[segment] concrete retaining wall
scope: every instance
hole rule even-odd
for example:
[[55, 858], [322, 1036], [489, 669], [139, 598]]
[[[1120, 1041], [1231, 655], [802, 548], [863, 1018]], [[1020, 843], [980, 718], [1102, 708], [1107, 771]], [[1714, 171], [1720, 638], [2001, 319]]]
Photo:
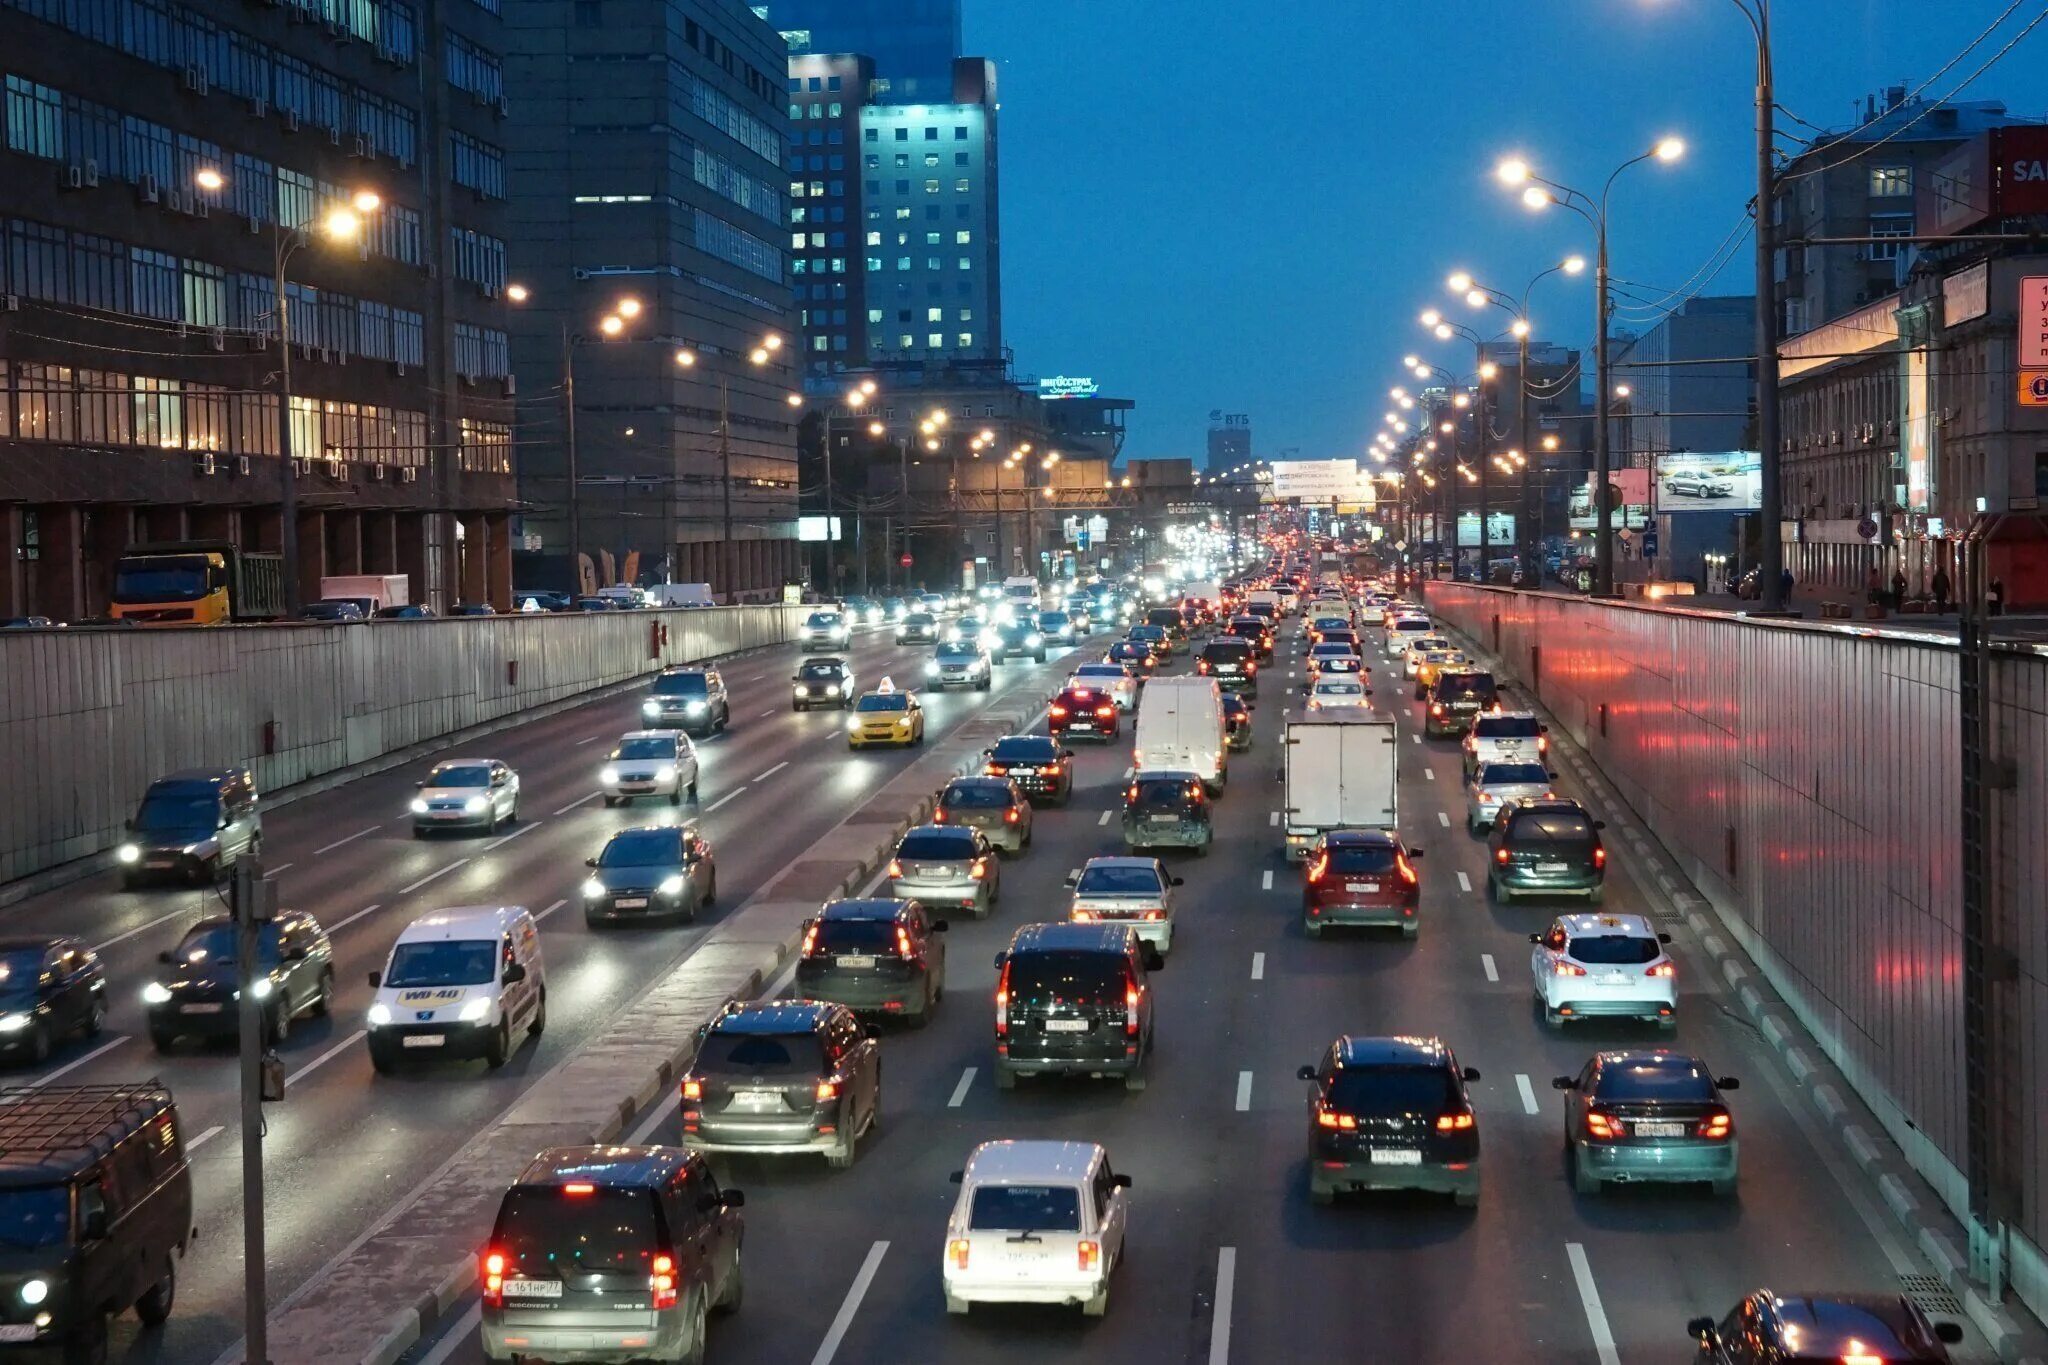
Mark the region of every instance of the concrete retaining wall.
[[7, 777], [0, 784], [0, 883], [101, 851], [116, 842], [149, 780], [179, 767], [251, 764], [261, 792], [286, 786], [417, 744], [639, 676], [666, 664], [701, 660], [789, 640], [809, 607], [775, 605], [678, 611], [538, 615], [331, 627], [238, 627], [180, 630], [22, 632], [0, 635], [0, 748]]

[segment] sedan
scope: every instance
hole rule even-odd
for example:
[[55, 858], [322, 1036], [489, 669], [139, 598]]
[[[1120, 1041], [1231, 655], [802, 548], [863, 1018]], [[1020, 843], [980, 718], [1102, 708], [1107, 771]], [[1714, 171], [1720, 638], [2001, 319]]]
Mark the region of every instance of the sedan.
[[1439, 635], [1431, 634], [1416, 639], [1409, 643], [1403, 658], [1403, 673], [1406, 678], [1414, 679], [1423, 657], [1431, 652], [1450, 651], [1456, 649], [1451, 641]]
[[792, 676], [792, 705], [794, 710], [802, 712], [821, 706], [839, 710], [850, 706], [857, 693], [856, 679], [850, 664], [843, 658], [835, 656], [815, 656], [804, 660]]
[[101, 1034], [107, 1011], [104, 970], [95, 952], [79, 939], [59, 936], [17, 936], [0, 939], [0, 1051], [33, 1064], [45, 1063], [57, 1042], [70, 1035], [93, 1039]]
[[1698, 1058], [1664, 1051], [1612, 1051], [1595, 1054], [1577, 1075], [1555, 1076], [1552, 1087], [1564, 1093], [1564, 1145], [1576, 1192], [1597, 1196], [1606, 1183], [1707, 1183], [1719, 1197], [1734, 1194], [1737, 1185], [1738, 1143], [1732, 1116], [1722, 1093], [1739, 1087], [1737, 1077], [1715, 1075]]
[[931, 918], [917, 901], [894, 899], [844, 899], [828, 902], [818, 917], [807, 922], [794, 980], [798, 998], [834, 1002], [856, 1011], [901, 1015], [920, 1025], [927, 1023], [944, 993], [946, 920]]
[[1031, 797], [1062, 807], [1071, 800], [1073, 786], [1072, 753], [1047, 736], [1018, 735], [1006, 737], [984, 752], [985, 762], [983, 771], [989, 776], [1009, 776]]
[[915, 827], [903, 836], [887, 869], [893, 897], [966, 908], [978, 919], [987, 917], [1000, 895], [1000, 868], [991, 843], [977, 831], [956, 826], [934, 824]]
[[694, 746], [688, 737], [672, 731], [634, 731], [623, 735], [599, 772], [605, 806], [627, 805], [640, 796], [666, 797], [672, 806], [696, 801], [699, 767]]
[[1065, 739], [1077, 735], [1084, 735], [1110, 743], [1118, 738], [1120, 731], [1120, 711], [1110, 694], [1083, 686], [1070, 686], [1058, 693], [1051, 702], [1048, 713], [1048, 729], [1055, 738]]
[[1242, 696], [1234, 692], [1223, 692], [1221, 699], [1227, 747], [1234, 752], [1248, 751], [1253, 744], [1252, 714], [1250, 706]]
[[1514, 808], [1521, 800], [1544, 798], [1551, 794], [1550, 785], [1553, 775], [1541, 762], [1490, 762], [1480, 766], [1469, 781], [1466, 790], [1466, 822], [1470, 833], [1477, 834], [1491, 828], [1501, 811]]
[[925, 737], [925, 719], [922, 706], [914, 694], [891, 690], [885, 677], [882, 688], [859, 697], [847, 722], [849, 750], [881, 745], [914, 746], [923, 744]]
[[[150, 1037], [157, 1051], [168, 1052], [181, 1036], [216, 1040], [237, 1036], [243, 983], [238, 968], [237, 927], [227, 915], [206, 917], [189, 929], [176, 948], [158, 955], [165, 969], [143, 991]], [[272, 1045], [284, 1042], [294, 1019], [303, 1014], [325, 1016], [333, 999], [332, 951], [326, 934], [310, 914], [288, 910], [263, 925], [257, 942], [256, 975], [250, 989], [262, 1006], [262, 1034]]]
[[1349, 644], [1327, 643], [1315, 645], [1311, 650], [1307, 660], [1308, 676], [1313, 679], [1328, 675], [1357, 674], [1366, 671], [1363, 662]]
[[1157, 665], [1158, 657], [1151, 646], [1143, 642], [1127, 639], [1116, 642], [1108, 649], [1106, 658], [1108, 662], [1124, 666], [1132, 672], [1140, 681], [1149, 676]]
[[847, 615], [834, 611], [818, 611], [810, 614], [799, 629], [799, 645], [808, 648], [828, 648], [845, 645], [850, 637], [851, 628]]
[[1751, 1294], [1718, 1324], [1710, 1316], [1689, 1320], [1686, 1332], [1697, 1341], [1697, 1365], [1753, 1365], [1757, 1362], [1832, 1361], [1866, 1365], [1950, 1365], [1954, 1358], [1946, 1347], [1963, 1342], [1965, 1333], [1956, 1321], [1932, 1321], [1913, 1299], [1901, 1292], [1816, 1296], [1763, 1288]]
[[517, 820], [520, 785], [517, 773], [501, 760], [481, 759], [450, 759], [437, 764], [418, 785], [418, 794], [410, 804], [414, 836], [423, 838], [429, 831], [452, 828], [467, 828], [488, 833]]
[[895, 635], [895, 644], [935, 643], [939, 635], [939, 625], [936, 615], [928, 610], [920, 609], [907, 612], [897, 623]]
[[1308, 696], [1307, 707], [1308, 711], [1362, 711], [1370, 707], [1369, 688], [1354, 675], [1332, 675], [1304, 685], [1302, 690]]
[[1081, 870], [1069, 876], [1068, 884], [1072, 889], [1068, 919], [1075, 923], [1129, 923], [1141, 941], [1157, 951], [1163, 957], [1171, 951], [1174, 927], [1174, 890], [1184, 879], [1169, 875], [1158, 858], [1132, 856], [1105, 856], [1090, 858]]
[[925, 686], [930, 690], [943, 691], [949, 687], [971, 687], [982, 692], [990, 690], [992, 673], [990, 658], [975, 638], [941, 643], [925, 666]]
[[620, 830], [611, 836], [601, 854], [585, 862], [592, 872], [580, 888], [586, 921], [591, 925], [624, 919], [670, 917], [691, 920], [716, 900], [716, 867], [710, 847], [693, 827], [653, 826]]

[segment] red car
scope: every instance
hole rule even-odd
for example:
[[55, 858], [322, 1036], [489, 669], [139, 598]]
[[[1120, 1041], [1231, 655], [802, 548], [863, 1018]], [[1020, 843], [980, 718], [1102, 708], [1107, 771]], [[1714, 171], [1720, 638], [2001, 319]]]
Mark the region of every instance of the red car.
[[1048, 729], [1056, 739], [1084, 735], [1108, 742], [1115, 740], [1120, 732], [1120, 713], [1111, 694], [1103, 690], [1080, 687], [1068, 687], [1055, 696], [1048, 711]]
[[1405, 938], [1413, 939], [1419, 931], [1419, 878], [1413, 865], [1422, 855], [1421, 849], [1409, 850], [1393, 832], [1379, 830], [1339, 830], [1326, 833], [1314, 844], [1307, 861], [1303, 897], [1303, 923], [1306, 936], [1318, 939], [1326, 926], [1398, 927]]

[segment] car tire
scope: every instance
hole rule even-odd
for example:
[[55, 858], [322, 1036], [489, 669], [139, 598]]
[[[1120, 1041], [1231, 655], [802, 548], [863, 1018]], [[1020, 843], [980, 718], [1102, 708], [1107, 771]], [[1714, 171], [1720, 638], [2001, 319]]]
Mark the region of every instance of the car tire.
[[669, 794], [669, 803], [672, 808], [680, 806], [683, 802], [683, 789], [678, 788]]
[[708, 882], [701, 904], [707, 908], [713, 906], [716, 902], [716, 874], [714, 869]]
[[1666, 1033], [1675, 1033], [1678, 1025], [1678, 1019], [1674, 1016], [1657, 1019], [1659, 1030]]
[[166, 1254], [162, 1277], [151, 1285], [133, 1305], [138, 1317], [146, 1327], [159, 1327], [169, 1319], [175, 1302], [176, 1282], [176, 1269], [174, 1260]]
[[810, 708], [804, 702], [793, 702], [793, 711], [800, 713], [807, 712]]
[[278, 1003], [271, 1012], [265, 1032], [268, 1043], [273, 1047], [281, 1047], [289, 1038], [292, 1015], [287, 995], [280, 995]]
[[609, 795], [603, 795], [601, 799], [605, 808], [612, 808], [620, 804], [621, 798], [616, 798]]
[[547, 1020], [547, 996], [546, 991], [543, 986], [540, 990], [533, 1018], [529, 1022], [526, 1029], [527, 1036], [537, 1038], [543, 1034]]
[[1513, 894], [1509, 889], [1499, 883], [1496, 877], [1489, 875], [1487, 885], [1487, 893], [1490, 898], [1499, 904], [1506, 905], [1512, 902]]
[[1196, 846], [1196, 856], [1200, 858], [1205, 858], [1209, 856], [1213, 840], [1209, 840], [1203, 842]]
[[1323, 937], [1324, 925], [1318, 921], [1304, 918], [1303, 923], [1304, 936], [1311, 940], [1319, 940]]
[[152, 1027], [150, 1031], [150, 1037], [153, 1048], [159, 1055], [168, 1055], [174, 1050], [176, 1035], [170, 1032]]
[[976, 690], [986, 692], [990, 690], [992, 679], [985, 677], [976, 684]]
[[388, 1076], [396, 1069], [396, 1060], [391, 1050], [379, 1044], [371, 1043], [368, 1050], [373, 1069], [376, 1074]]
[[697, 781], [693, 779], [688, 788], [686, 800], [688, 804], [694, 805], [698, 803], [699, 799], [699, 793]]
[[1401, 933], [1404, 940], [1412, 942], [1418, 939], [1420, 924], [1410, 919], [1401, 925]]
[[81, 1033], [84, 1038], [93, 1039], [100, 1037], [104, 1031], [107, 1015], [107, 1007], [103, 998], [96, 998], [88, 1011], [87, 1016], [81, 1027]]
[[1455, 1206], [1462, 1209], [1471, 1209], [1477, 1207], [1479, 1200], [1479, 1191], [1475, 1190], [1459, 1190], [1454, 1192], [1453, 1201]]
[[689, 1328], [687, 1334], [688, 1339], [677, 1361], [677, 1365], [704, 1365], [708, 1344], [708, 1316], [701, 1290], [692, 1293], [686, 1318]]
[[742, 1307], [744, 1296], [744, 1269], [743, 1244], [736, 1244], [724, 1292], [713, 1306], [715, 1312], [721, 1315], [728, 1315], [738, 1311]]
[[950, 1315], [963, 1316], [970, 1314], [971, 1302], [948, 1293], [945, 1297], [946, 1312]]
[[508, 1062], [511, 1052], [510, 1024], [508, 1019], [502, 1015], [489, 1043], [485, 1059], [488, 1070], [496, 1070], [501, 1068]]
[[1125, 1074], [1122, 1079], [1124, 1090], [1128, 1093], [1143, 1092], [1147, 1087], [1149, 1078], [1140, 1069]]
[[850, 1124], [845, 1124], [840, 1134], [837, 1144], [825, 1153], [826, 1162], [829, 1168], [836, 1170], [850, 1169], [854, 1164], [858, 1153], [857, 1135]]
[[1016, 1088], [1017, 1076], [1014, 1072], [1000, 1066], [995, 1069], [994, 1075], [996, 1087], [999, 1091], [1012, 1091]]
[[1545, 1027], [1554, 1032], [1562, 1032], [1566, 1017], [1546, 1003], [1542, 1003]]

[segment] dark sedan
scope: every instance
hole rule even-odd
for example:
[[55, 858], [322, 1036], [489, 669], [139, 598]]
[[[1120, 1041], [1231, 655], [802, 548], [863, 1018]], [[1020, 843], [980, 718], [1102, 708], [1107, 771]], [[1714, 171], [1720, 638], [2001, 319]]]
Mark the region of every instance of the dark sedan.
[[1614, 1051], [1595, 1054], [1576, 1076], [1555, 1076], [1552, 1086], [1565, 1093], [1564, 1138], [1568, 1163], [1577, 1193], [1597, 1195], [1607, 1183], [1705, 1183], [1720, 1197], [1736, 1191], [1739, 1155], [1734, 1120], [1722, 1093], [1740, 1085], [1734, 1076], [1717, 1077], [1698, 1058], [1664, 1051]]
[[101, 1032], [107, 1012], [104, 971], [95, 953], [82, 941], [68, 937], [20, 936], [0, 939], [0, 1051], [38, 1065], [48, 1059], [57, 1041], [69, 1036], [96, 1037]]
[[[217, 915], [194, 924], [176, 948], [159, 955], [166, 969], [143, 990], [151, 1039], [159, 1052], [168, 1051], [180, 1037], [219, 1039], [236, 1037], [242, 988], [237, 959], [236, 926], [226, 915]], [[274, 1045], [287, 1038], [292, 1021], [301, 1015], [325, 1016], [333, 1000], [333, 954], [326, 934], [310, 914], [289, 910], [263, 926], [258, 942], [252, 993], [262, 1004], [264, 1037]]]
[[1071, 799], [1073, 781], [1072, 754], [1049, 736], [1007, 736], [985, 752], [984, 774], [991, 776], [1008, 776], [1032, 798], [1063, 806]]
[[586, 861], [592, 871], [581, 889], [586, 921], [592, 923], [668, 916], [690, 921], [716, 898], [715, 864], [709, 844], [692, 827], [652, 826], [621, 830], [613, 834], [600, 855]]
[[1900, 1292], [1817, 1296], [1762, 1289], [1750, 1294], [1717, 1324], [1711, 1317], [1694, 1318], [1686, 1327], [1698, 1346], [1698, 1365], [1753, 1365], [1760, 1362], [1841, 1362], [1845, 1365], [1950, 1365], [1954, 1358], [1946, 1348], [1965, 1340], [1960, 1323], [1931, 1320], [1915, 1301]]
[[917, 901], [900, 899], [842, 899], [827, 903], [820, 915], [807, 923], [795, 979], [798, 997], [842, 1004], [855, 1011], [901, 1015], [921, 1025], [927, 1022], [944, 992], [946, 920], [931, 918]]

